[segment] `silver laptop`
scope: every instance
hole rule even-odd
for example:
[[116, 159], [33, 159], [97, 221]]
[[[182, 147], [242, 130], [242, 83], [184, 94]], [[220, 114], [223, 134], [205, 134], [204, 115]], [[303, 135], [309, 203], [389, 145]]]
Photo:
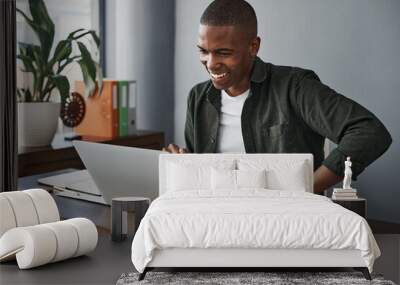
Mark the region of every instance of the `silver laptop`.
[[74, 141], [73, 144], [104, 200], [107, 204], [111, 205], [112, 198], [129, 196], [144, 197], [155, 199], [158, 195], [158, 164], [159, 154], [164, 153], [161, 151], [130, 147], [80, 141]]
[[52, 187], [56, 195], [88, 201], [94, 202], [102, 204], [107, 204], [102, 195], [102, 194], [94, 182], [87, 170], [75, 170], [71, 169], [69, 172], [51, 176], [45, 177], [38, 179], [38, 184]]

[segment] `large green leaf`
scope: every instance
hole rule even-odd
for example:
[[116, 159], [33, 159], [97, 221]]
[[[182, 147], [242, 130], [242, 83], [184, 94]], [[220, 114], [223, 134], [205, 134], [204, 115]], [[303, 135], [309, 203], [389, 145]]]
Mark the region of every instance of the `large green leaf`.
[[32, 73], [34, 78], [33, 83], [33, 100], [36, 100], [38, 96], [41, 97], [41, 93], [45, 76], [47, 76], [47, 69], [46, 71], [47, 66], [43, 59], [41, 55], [41, 50], [40, 46], [32, 44], [24, 43], [19, 43], [20, 53], [20, 57], [23, 61], [26, 70], [33, 70]]
[[95, 63], [92, 58], [90, 53], [82, 42], [77, 42], [82, 58], [78, 62], [80, 65], [82, 72], [82, 73], [86, 88], [85, 89], [85, 96], [89, 96], [93, 95], [96, 87], [96, 68]]
[[59, 74], [63, 71], [65, 67], [69, 65], [71, 63], [75, 61], [75, 62], [79, 62], [78, 61], [77, 59], [81, 59], [81, 57], [80, 55], [76, 55], [78, 56], [69, 57], [65, 59], [62, 63], [60, 61], [59, 64], [58, 68], [56, 72], [58, 74]]
[[24, 72], [30, 72], [35, 73], [36, 70], [35, 65], [35, 59], [33, 55], [33, 50], [31, 46], [30, 48], [30, 44], [20, 43], [19, 44], [19, 55], [17, 55], [17, 58], [22, 60], [24, 67], [25, 67]]
[[33, 91], [33, 97], [39, 96], [41, 97], [44, 95], [41, 95], [44, 86], [43, 86], [45, 78], [51, 71], [48, 70], [46, 62], [44, 61], [42, 57], [41, 49], [40, 47], [35, 45], [32, 45], [28, 47], [28, 48], [34, 59], [34, 63], [36, 71], [36, 74], [34, 82]]
[[98, 94], [102, 95], [103, 83], [103, 75], [102, 70], [100, 64], [96, 63], [97, 78], [98, 78], [97, 82]]
[[70, 89], [70, 85], [67, 77], [62, 75], [54, 75], [50, 77], [49, 78], [59, 91], [61, 99], [62, 102], [66, 102], [65, 101], [69, 96]]
[[76, 40], [85, 36], [89, 34], [91, 35], [97, 46], [98, 48], [100, 44], [100, 40], [95, 31], [91, 30], [89, 31], [87, 31], [81, 34], [76, 36], [72, 36], [71, 38], [75, 40]]
[[21, 53], [16, 57], [19, 59], [23, 62], [24, 68], [22, 71], [25, 72], [30, 72], [34, 73], [35, 71], [35, 69], [33, 63], [33, 59], [31, 57], [24, 55]]
[[52, 59], [50, 62], [51, 65], [55, 64], [57, 62], [67, 59], [70, 55], [72, 51], [72, 44], [70, 40], [61, 40], [57, 45]]
[[72, 32], [68, 35], [68, 39], [73, 39], [74, 38], [76, 33], [83, 31], [85, 31], [85, 29], [81, 28], [82, 29], [78, 29]]
[[96, 69], [95, 64], [92, 58], [90, 53], [86, 47], [82, 42], [77, 42], [82, 58], [81, 60], [87, 67], [90, 77], [95, 80], [96, 78]]
[[47, 61], [53, 44], [54, 40], [55, 27], [53, 22], [48, 14], [47, 9], [43, 1], [44, 0], [29, 0], [29, 6], [33, 21], [36, 25], [32, 26], [36, 33], [39, 38], [41, 45], [43, 54], [42, 55], [44, 60]]
[[96, 88], [96, 84], [89, 74], [89, 72], [86, 65], [83, 62], [83, 60], [79, 60], [78, 62], [80, 65], [84, 81], [85, 85], [85, 92], [84, 96], [86, 97], [94, 95], [94, 92]]
[[51, 48], [53, 44], [54, 38], [54, 24], [49, 16], [47, 12], [46, 6], [44, 4], [42, 0], [29, 0], [30, 11], [32, 16], [32, 20], [21, 10], [17, 8], [17, 12], [22, 15], [38, 37], [41, 44], [42, 50], [42, 56], [44, 61], [47, 61], [50, 53]]
[[[32, 44], [24, 43], [19, 43], [20, 54], [24, 59], [24, 60], [28, 61], [29, 59], [29, 64], [27, 61], [27, 64], [32, 66], [36, 72], [39, 68], [43, 67], [43, 62], [41, 56], [40, 46]], [[26, 68], [30, 68], [27, 65]], [[25, 61], [23, 61], [24, 63], [25, 65]]]
[[39, 28], [38, 24], [36, 23], [26, 15], [23, 11], [18, 8], [16, 8], [16, 11], [22, 15], [27, 22], [31, 27], [36, 26], [34, 27]]
[[40, 48], [40, 46], [38, 45], [28, 43], [20, 42], [19, 41], [19, 46], [20, 50], [26, 54], [27, 55], [33, 57], [33, 51], [35, 50], [39, 50]]

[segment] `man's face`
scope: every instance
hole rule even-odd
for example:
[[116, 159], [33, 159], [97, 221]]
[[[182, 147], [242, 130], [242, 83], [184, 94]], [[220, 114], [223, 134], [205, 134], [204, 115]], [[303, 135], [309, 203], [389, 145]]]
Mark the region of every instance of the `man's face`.
[[248, 89], [250, 85], [250, 74], [254, 58], [257, 54], [259, 47], [260, 41], [258, 37], [250, 41], [248, 34], [243, 29], [236, 26], [214, 26], [200, 25], [199, 33], [198, 46], [200, 54], [200, 61], [205, 66], [207, 71], [210, 75], [214, 88], [226, 90], [232, 96], [239, 95]]

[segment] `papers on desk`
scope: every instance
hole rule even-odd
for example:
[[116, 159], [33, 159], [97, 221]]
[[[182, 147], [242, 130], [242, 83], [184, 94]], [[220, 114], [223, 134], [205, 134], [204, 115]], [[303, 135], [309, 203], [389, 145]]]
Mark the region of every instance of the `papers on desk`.
[[103, 204], [107, 204], [102, 196], [102, 194], [98, 188], [87, 170], [79, 170], [67, 173], [43, 178], [39, 179], [37, 183], [48, 186], [53, 187], [54, 191], [56, 195], [98, 203]]

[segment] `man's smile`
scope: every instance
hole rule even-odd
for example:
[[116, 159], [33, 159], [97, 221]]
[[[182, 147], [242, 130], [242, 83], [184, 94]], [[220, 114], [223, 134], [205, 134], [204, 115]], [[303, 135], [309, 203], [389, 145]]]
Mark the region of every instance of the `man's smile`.
[[228, 74], [228, 72], [222, 73], [214, 73], [210, 71], [210, 74], [213, 79], [221, 79], [227, 76]]
[[218, 85], [219, 86], [226, 84], [229, 79], [230, 72], [213, 72], [209, 70], [207, 71], [209, 72], [212, 82], [213, 80], [213, 83]]

